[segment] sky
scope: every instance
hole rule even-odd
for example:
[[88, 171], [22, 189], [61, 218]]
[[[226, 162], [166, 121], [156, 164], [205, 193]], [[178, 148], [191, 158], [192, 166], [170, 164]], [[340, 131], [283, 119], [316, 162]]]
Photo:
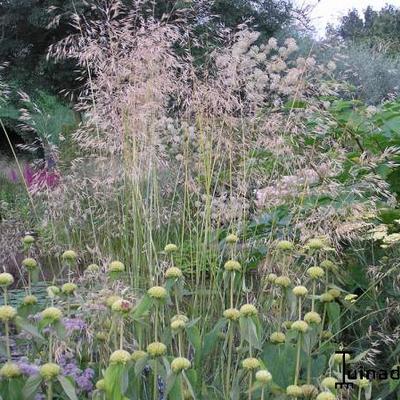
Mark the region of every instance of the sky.
[[316, 28], [318, 36], [323, 36], [327, 23], [335, 22], [342, 16], [346, 14], [349, 9], [355, 8], [361, 11], [368, 7], [370, 5], [377, 10], [381, 9], [386, 3], [400, 7], [400, 0], [320, 0], [318, 3], [318, 0], [294, 0], [297, 5], [307, 4], [308, 5], [316, 5], [311, 15], [313, 23]]

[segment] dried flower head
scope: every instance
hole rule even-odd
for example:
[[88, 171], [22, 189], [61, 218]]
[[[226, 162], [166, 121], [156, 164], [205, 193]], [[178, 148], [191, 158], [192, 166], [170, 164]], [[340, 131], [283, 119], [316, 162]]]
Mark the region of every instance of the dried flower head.
[[27, 246], [31, 246], [35, 241], [34, 237], [30, 235], [27, 235], [22, 238], [22, 240], [23, 244]]
[[17, 315], [17, 311], [14, 307], [7, 305], [2, 305], [4, 306], [0, 306], [0, 320], [4, 322], [12, 320]]
[[152, 357], [159, 357], [165, 355], [167, 349], [165, 345], [163, 343], [159, 342], [152, 342], [154, 343], [150, 343], [147, 347], [147, 353]]
[[256, 381], [263, 385], [267, 384], [268, 383], [272, 380], [272, 376], [270, 372], [269, 371], [264, 369], [265, 370], [261, 370], [257, 371], [256, 376], [255, 374]]
[[318, 394], [318, 390], [317, 389], [314, 385], [310, 384], [305, 384], [301, 386], [302, 391], [305, 398], [313, 398]]
[[315, 266], [307, 269], [307, 274], [313, 279], [318, 279], [323, 277], [325, 273], [323, 269], [319, 267]]
[[301, 333], [303, 333], [307, 332], [308, 328], [308, 323], [302, 320], [299, 320], [292, 323], [291, 329]]
[[123, 272], [125, 269], [125, 267], [123, 263], [119, 261], [114, 261], [110, 263], [108, 267], [108, 272], [113, 273]]
[[2, 287], [6, 287], [11, 285], [12, 283], [13, 285], [14, 280], [13, 276], [9, 273], [3, 272], [4, 273], [0, 273], [0, 286]]
[[147, 356], [147, 353], [145, 351], [141, 350], [137, 350], [133, 352], [131, 356], [131, 360], [134, 362], [136, 362], [143, 358]]
[[167, 296], [167, 292], [165, 288], [160, 286], [155, 286], [148, 289], [147, 294], [152, 298], [160, 300], [165, 299]]
[[168, 279], [177, 279], [182, 277], [183, 275], [181, 269], [180, 269], [176, 267], [171, 267], [167, 269], [165, 273], [165, 278]]
[[297, 398], [302, 396], [303, 392], [301, 387], [297, 385], [291, 385], [286, 388], [286, 394], [291, 397]]
[[241, 266], [239, 262], [235, 260], [228, 260], [224, 265], [224, 269], [229, 272], [237, 272], [241, 270]]
[[167, 244], [164, 248], [165, 253], [170, 254], [175, 252], [179, 249], [178, 248], [175, 244], [169, 243], [171, 244]]
[[276, 249], [282, 251], [292, 251], [294, 248], [294, 244], [291, 242], [286, 240], [282, 240], [278, 242], [276, 246]]
[[7, 362], [1, 367], [0, 372], [0, 376], [5, 378], [8, 379], [12, 379], [21, 376], [22, 372], [17, 364], [12, 362]]
[[274, 284], [275, 283], [278, 287], [279, 286], [283, 288], [288, 288], [291, 283], [291, 281], [289, 277], [285, 276], [278, 276], [275, 280]]
[[323, 392], [317, 395], [316, 400], [335, 400], [336, 398], [336, 396], [330, 392]]
[[191, 367], [191, 363], [187, 358], [181, 357], [177, 357], [179, 358], [175, 358], [171, 363], [171, 368], [174, 373], [178, 373], [182, 371], [183, 370], [189, 369]]
[[240, 311], [241, 316], [247, 317], [256, 316], [258, 313], [258, 311], [256, 307], [252, 304], [245, 304], [241, 306]]
[[124, 364], [128, 363], [131, 359], [131, 357], [130, 353], [124, 350], [116, 350], [111, 354], [109, 362], [111, 363], [109, 364]]
[[23, 304], [28, 306], [30, 305], [34, 305], [38, 303], [38, 300], [36, 296], [32, 295], [26, 295], [23, 300]]
[[305, 313], [304, 320], [309, 324], [315, 324], [317, 325], [321, 323], [321, 317], [319, 314], [319, 313], [312, 311]]
[[328, 389], [335, 389], [336, 387], [336, 383], [338, 382], [336, 378], [332, 377], [327, 377], [323, 379], [321, 383], [321, 386]]
[[39, 373], [40, 371], [40, 376], [47, 381], [51, 380], [57, 377], [60, 373], [60, 366], [54, 363], [47, 363], [43, 365], [40, 368]]
[[52, 322], [56, 322], [60, 320], [62, 316], [62, 314], [61, 310], [55, 307], [49, 307], [44, 310], [43, 310], [41, 314], [43, 319], [48, 319]]
[[275, 344], [280, 344], [285, 342], [286, 338], [285, 334], [282, 332], [273, 332], [270, 336], [270, 341]]
[[113, 311], [119, 313], [124, 314], [128, 314], [132, 309], [132, 303], [126, 300], [122, 299], [118, 299], [113, 303], [111, 307]]
[[235, 321], [239, 319], [240, 315], [241, 314], [239, 310], [235, 308], [228, 308], [230, 309], [226, 309], [223, 313], [224, 318], [225, 318], [231, 321]]
[[243, 369], [248, 370], [254, 370], [259, 368], [261, 364], [260, 365], [260, 361], [256, 358], [251, 357], [247, 358], [242, 361], [242, 365]]
[[77, 289], [77, 285], [73, 283], [69, 282], [64, 284], [63, 284], [61, 288], [62, 293], [66, 295], [70, 295], [74, 294]]
[[36, 260], [32, 258], [25, 258], [22, 262], [22, 264], [25, 268], [29, 270], [33, 270], [36, 269], [38, 265]]
[[226, 242], [229, 244], [233, 244], [237, 243], [239, 239], [237, 235], [233, 234], [229, 234], [226, 238]]
[[71, 263], [76, 261], [77, 257], [77, 253], [75, 251], [71, 250], [66, 250], [62, 255], [62, 259], [66, 261]]
[[293, 294], [298, 297], [303, 297], [307, 295], [308, 293], [308, 289], [306, 287], [302, 286], [297, 286], [292, 289]]

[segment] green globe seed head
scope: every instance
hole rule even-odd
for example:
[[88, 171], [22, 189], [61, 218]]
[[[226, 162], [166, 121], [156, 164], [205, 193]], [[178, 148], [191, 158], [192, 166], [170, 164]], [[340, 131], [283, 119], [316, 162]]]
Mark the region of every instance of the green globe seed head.
[[340, 290], [335, 288], [332, 288], [328, 290], [328, 293], [331, 294], [334, 299], [336, 299], [340, 297], [341, 296], [341, 292]]
[[325, 248], [326, 248], [326, 243], [324, 240], [317, 238], [312, 238], [314, 239], [310, 239], [305, 245], [306, 249], [315, 250], [313, 251], [321, 250]]
[[31, 235], [25, 235], [22, 239], [22, 243], [27, 246], [31, 246], [35, 241], [34, 237]]
[[168, 279], [177, 279], [182, 277], [183, 275], [181, 269], [180, 269], [176, 267], [171, 267], [167, 269], [165, 273], [165, 278]]
[[308, 323], [302, 320], [299, 320], [292, 323], [291, 329], [296, 331], [300, 333], [304, 333], [307, 332], [308, 328]]
[[309, 384], [305, 384], [301, 386], [302, 391], [305, 398], [315, 398], [318, 392], [317, 388], [313, 385]]
[[23, 300], [23, 304], [27, 306], [34, 305], [38, 303], [38, 300], [36, 296], [32, 295], [26, 295]]
[[302, 286], [297, 286], [292, 289], [293, 294], [298, 297], [303, 297], [307, 295], [308, 293], [308, 289], [306, 287]]
[[257, 371], [255, 377], [257, 382], [262, 383], [260, 384], [264, 385], [268, 383], [272, 380], [272, 376], [270, 372], [269, 371], [264, 369], [265, 370], [261, 370]]
[[316, 312], [310, 311], [305, 314], [304, 319], [308, 324], [312, 324], [319, 325], [321, 322], [321, 316]]
[[116, 350], [111, 354], [109, 362], [111, 363], [109, 364], [125, 364], [131, 360], [131, 356], [130, 353], [124, 350]]
[[226, 242], [229, 244], [233, 244], [237, 243], [239, 239], [237, 235], [233, 234], [229, 234], [226, 238]]
[[295, 398], [300, 397], [303, 395], [303, 392], [301, 387], [297, 385], [291, 385], [286, 388], [286, 394], [291, 397]]
[[186, 358], [182, 357], [178, 357], [173, 360], [171, 364], [171, 368], [174, 373], [178, 373], [182, 371], [182, 370], [186, 370], [190, 368], [191, 368], [191, 362]]
[[104, 379], [100, 379], [100, 380], [96, 382], [96, 389], [100, 390], [101, 391], [105, 391], [106, 386], [105, 381]]
[[22, 262], [22, 264], [26, 269], [31, 271], [32, 270], [36, 269], [38, 266], [37, 261], [35, 259], [31, 258], [25, 258]]
[[105, 304], [110, 308], [112, 308], [112, 305], [117, 301], [123, 299], [120, 296], [116, 295], [112, 295], [108, 297], [107, 297], [105, 301]]
[[70, 295], [74, 294], [77, 288], [77, 285], [73, 283], [69, 282], [64, 284], [63, 284], [61, 288], [62, 293], [66, 295]]
[[61, 310], [55, 307], [49, 307], [44, 310], [43, 310], [41, 314], [43, 319], [48, 319], [52, 322], [56, 322], [60, 320], [62, 316], [62, 314]]
[[7, 379], [12, 379], [18, 377], [22, 375], [22, 372], [17, 364], [13, 362], [7, 362], [1, 367], [0, 372], [0, 376], [3, 377]]
[[316, 400], [335, 400], [336, 398], [336, 396], [330, 392], [323, 392], [317, 395]]
[[7, 287], [13, 284], [14, 280], [13, 276], [9, 273], [5, 272], [1, 273], [0, 274], [0, 286], [3, 287]]
[[41, 366], [39, 371], [40, 375], [44, 380], [49, 381], [57, 377], [60, 373], [60, 366], [54, 363], [47, 363]]
[[329, 330], [325, 330], [321, 332], [321, 337], [323, 340], [327, 340], [331, 339], [333, 335], [332, 332], [328, 331]]
[[179, 249], [178, 248], [175, 244], [169, 243], [171, 244], [167, 244], [164, 248], [165, 253], [170, 254], [175, 252]]
[[334, 390], [336, 386], [337, 381], [338, 382], [336, 378], [332, 377], [327, 377], [323, 379], [321, 383], [321, 386], [327, 389]]
[[243, 369], [248, 370], [254, 370], [259, 368], [260, 366], [260, 361], [256, 358], [250, 357], [248, 358], [247, 358], [242, 361], [242, 365]]
[[182, 330], [186, 327], [186, 323], [182, 320], [176, 320], [171, 322], [170, 326], [173, 331], [178, 331]]
[[152, 288], [148, 289], [147, 294], [152, 298], [160, 300], [165, 299], [167, 296], [167, 292], [165, 288], [160, 286], [153, 286]]
[[125, 267], [123, 263], [119, 261], [113, 261], [109, 264], [108, 268], [108, 272], [111, 273], [116, 273], [123, 272], [125, 269]]
[[[343, 354], [334, 354], [333, 356], [333, 360], [335, 364], [341, 364], [343, 359]], [[346, 353], [344, 357], [346, 362], [350, 360], [351, 357], [350, 354]]]
[[134, 362], [136, 362], [143, 358], [147, 356], [147, 353], [145, 351], [141, 350], [137, 350], [133, 352], [131, 356], [131, 360]]
[[241, 314], [239, 310], [235, 308], [228, 308], [230, 309], [226, 309], [223, 313], [224, 318], [225, 318], [231, 321], [235, 321], [239, 319], [240, 315]]
[[277, 279], [277, 275], [275, 273], [271, 273], [267, 275], [267, 281], [271, 283], [275, 283], [276, 279]]
[[59, 288], [56, 286], [48, 286], [46, 290], [48, 295], [50, 298], [54, 298], [56, 296], [60, 293], [60, 288]]
[[324, 270], [320, 267], [315, 266], [307, 269], [307, 273], [310, 277], [312, 279], [318, 279], [322, 278], [325, 274]]
[[289, 277], [285, 276], [278, 276], [275, 280], [274, 284], [275, 283], [278, 287], [279, 286], [283, 288], [288, 288], [291, 283], [291, 281]]
[[282, 240], [278, 242], [276, 246], [277, 250], [284, 251], [290, 251], [294, 249], [294, 244], [291, 242], [287, 240]]
[[282, 332], [273, 332], [270, 336], [270, 341], [275, 344], [280, 344], [285, 342], [286, 338], [285, 334]]
[[62, 255], [62, 259], [68, 262], [75, 262], [77, 258], [77, 253], [75, 251], [71, 250], [66, 250]]
[[241, 306], [240, 311], [241, 316], [246, 317], [256, 316], [258, 314], [258, 310], [257, 309], [253, 304], [245, 304]]
[[96, 264], [91, 264], [87, 266], [86, 271], [86, 272], [91, 273], [97, 273], [100, 269], [100, 267]]
[[320, 301], [324, 303], [328, 303], [333, 301], [334, 299], [334, 297], [329, 293], [327, 292], [320, 295]]
[[13, 307], [8, 305], [2, 305], [4, 306], [0, 306], [0, 320], [4, 322], [10, 321], [11, 320], [15, 318], [17, 314], [17, 310]]
[[370, 385], [370, 381], [367, 378], [363, 377], [365, 378], [357, 379], [356, 381], [356, 385], [360, 388], [364, 389], [368, 387]]
[[163, 343], [159, 342], [152, 342], [154, 343], [150, 343], [147, 347], [147, 353], [152, 357], [159, 357], [165, 355], [166, 353], [167, 348], [166, 347]]
[[111, 307], [112, 311], [119, 313], [125, 314], [129, 313], [132, 309], [132, 303], [129, 302], [129, 301], [121, 299], [118, 299], [113, 303]]
[[335, 268], [335, 264], [331, 261], [329, 260], [325, 260], [320, 263], [320, 267], [324, 269], [325, 270], [333, 270]]
[[229, 272], [238, 272], [241, 270], [241, 266], [239, 262], [235, 260], [228, 260], [224, 265], [224, 269]]

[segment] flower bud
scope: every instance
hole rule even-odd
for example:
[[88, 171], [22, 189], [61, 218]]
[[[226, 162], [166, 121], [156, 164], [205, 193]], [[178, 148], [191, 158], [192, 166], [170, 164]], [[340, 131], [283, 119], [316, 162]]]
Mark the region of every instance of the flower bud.
[[165, 355], [166, 351], [167, 350], [165, 345], [163, 343], [159, 342], [152, 342], [154, 343], [150, 343], [147, 347], [147, 352], [150, 356], [155, 357], [157, 357]]
[[339, 298], [341, 294], [341, 291], [340, 290], [335, 288], [332, 288], [328, 290], [328, 293], [331, 294], [334, 299]]
[[41, 314], [43, 319], [48, 319], [52, 321], [50, 322], [56, 322], [60, 320], [62, 316], [62, 311], [55, 307], [49, 307], [44, 310], [43, 310]]
[[301, 386], [302, 391], [305, 398], [313, 398], [317, 395], [318, 391], [316, 387], [313, 385], [309, 384], [305, 384]]
[[25, 246], [30, 247], [35, 241], [34, 237], [30, 235], [27, 235], [22, 238], [22, 242]]
[[131, 360], [134, 362], [136, 362], [143, 358], [147, 356], [147, 353], [145, 351], [141, 350], [137, 350], [133, 352], [131, 356]]
[[226, 262], [224, 266], [224, 269], [229, 272], [237, 272], [241, 270], [241, 266], [239, 262], [234, 260], [230, 260]]
[[167, 297], [167, 293], [166, 289], [160, 286], [155, 286], [149, 289], [148, 288], [147, 294], [152, 298], [157, 299], [159, 300], [164, 299]]
[[337, 397], [330, 392], [323, 392], [319, 394], [318, 395], [316, 399], [317, 400], [335, 400], [336, 398]]
[[14, 280], [13, 276], [9, 273], [3, 272], [4, 273], [0, 273], [0, 286], [2, 287], [6, 287], [11, 285], [12, 283], [13, 285]]
[[62, 255], [62, 259], [66, 261], [71, 263], [76, 261], [77, 257], [77, 253], [75, 251], [71, 250], [66, 250]]
[[233, 234], [229, 234], [226, 238], [226, 242], [229, 244], [233, 244], [237, 243], [239, 239], [237, 235]]
[[335, 389], [337, 381], [338, 380], [333, 377], [327, 377], [323, 379], [321, 383], [321, 386], [327, 389], [333, 390], [334, 389]]
[[132, 308], [132, 304], [129, 301], [121, 299], [118, 299], [113, 303], [111, 307], [112, 311], [118, 312], [119, 313], [126, 314], [130, 312]]
[[105, 381], [104, 379], [99, 379], [101, 380], [97, 381], [96, 386], [95, 384], [96, 388], [97, 389], [101, 391], [105, 391], [106, 386]]
[[22, 372], [17, 364], [13, 362], [8, 362], [4, 364], [0, 370], [0, 376], [9, 379], [15, 378], [21, 376]]
[[308, 323], [302, 320], [299, 320], [292, 323], [291, 329], [301, 333], [305, 333], [308, 329]]
[[73, 295], [77, 288], [77, 285], [73, 283], [69, 282], [62, 285], [61, 290], [63, 294], [68, 295]]
[[26, 258], [22, 261], [22, 265], [28, 270], [31, 271], [37, 268], [38, 265], [35, 259], [31, 258]]
[[304, 319], [307, 323], [311, 324], [315, 324], [317, 325], [321, 323], [321, 316], [316, 312], [315, 312], [312, 311], [305, 314]]
[[238, 309], [234, 308], [228, 308], [230, 309], [226, 309], [223, 313], [224, 318], [225, 318], [231, 321], [235, 321], [239, 319], [240, 315], [240, 311]]
[[4, 306], [0, 306], [0, 320], [4, 322], [14, 319], [17, 314], [17, 312], [15, 308], [11, 306], [7, 305], [2, 305]]
[[108, 267], [108, 272], [112, 273], [116, 273], [123, 272], [125, 269], [125, 267], [123, 263], [119, 261], [114, 261], [110, 263]]
[[267, 278], [268, 282], [272, 283], [276, 283], [275, 282], [277, 278], [277, 275], [273, 273], [271, 273], [267, 275]]
[[171, 267], [167, 269], [165, 273], [165, 278], [168, 279], [176, 279], [181, 278], [183, 274], [182, 273], [181, 269], [180, 269], [176, 267]]
[[260, 370], [258, 371], [257, 372], [255, 376], [256, 380], [256, 381], [264, 385], [271, 381], [272, 380], [272, 376], [270, 372], [267, 370]]
[[307, 269], [307, 274], [313, 279], [318, 279], [323, 277], [324, 275], [325, 274], [323, 269], [319, 267], [315, 266]]
[[110, 364], [125, 364], [132, 359], [130, 353], [124, 350], [117, 350], [113, 352], [110, 357]]
[[301, 387], [297, 385], [291, 385], [286, 388], [286, 392], [288, 396], [296, 398], [302, 396], [303, 392]]
[[276, 248], [281, 251], [290, 251], [294, 249], [294, 244], [291, 242], [286, 240], [282, 240], [278, 242]]
[[40, 376], [47, 381], [51, 380], [55, 378], [59, 375], [60, 371], [60, 366], [54, 363], [47, 363], [43, 365], [40, 368], [39, 373], [40, 371]]
[[329, 293], [327, 292], [320, 295], [320, 301], [324, 303], [328, 303], [333, 301], [334, 300], [333, 296]]
[[277, 344], [284, 343], [286, 338], [285, 334], [282, 332], [273, 332], [270, 337], [270, 341], [275, 344]]
[[32, 295], [26, 295], [23, 300], [23, 304], [27, 306], [32, 305], [33, 305], [37, 304], [38, 300], [36, 296]]
[[247, 317], [254, 316], [258, 314], [258, 312], [256, 308], [253, 304], [245, 304], [241, 306], [240, 311], [241, 316]]
[[175, 244], [169, 243], [171, 244], [167, 244], [164, 249], [165, 253], [169, 253], [168, 254], [176, 252], [178, 249], [178, 248]]
[[302, 286], [297, 286], [292, 289], [293, 294], [298, 297], [303, 297], [307, 295], [308, 293], [308, 291], [306, 287]]
[[275, 280], [274, 284], [275, 283], [278, 287], [279, 286], [283, 288], [287, 288], [291, 283], [290, 278], [286, 276], [278, 276]]

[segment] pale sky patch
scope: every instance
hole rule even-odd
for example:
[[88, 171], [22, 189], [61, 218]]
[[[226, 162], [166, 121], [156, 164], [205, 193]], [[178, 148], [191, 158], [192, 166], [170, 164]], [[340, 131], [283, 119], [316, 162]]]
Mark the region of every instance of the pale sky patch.
[[315, 6], [311, 15], [313, 24], [316, 28], [318, 36], [322, 36], [328, 23], [332, 23], [336, 24], [342, 16], [346, 15], [348, 11], [354, 8], [358, 10], [360, 14], [370, 5], [374, 10], [379, 10], [387, 4], [389, 4], [400, 7], [400, 0], [320, 0], [319, 2], [316, 0], [294, 0], [296, 5], [315, 5]]

